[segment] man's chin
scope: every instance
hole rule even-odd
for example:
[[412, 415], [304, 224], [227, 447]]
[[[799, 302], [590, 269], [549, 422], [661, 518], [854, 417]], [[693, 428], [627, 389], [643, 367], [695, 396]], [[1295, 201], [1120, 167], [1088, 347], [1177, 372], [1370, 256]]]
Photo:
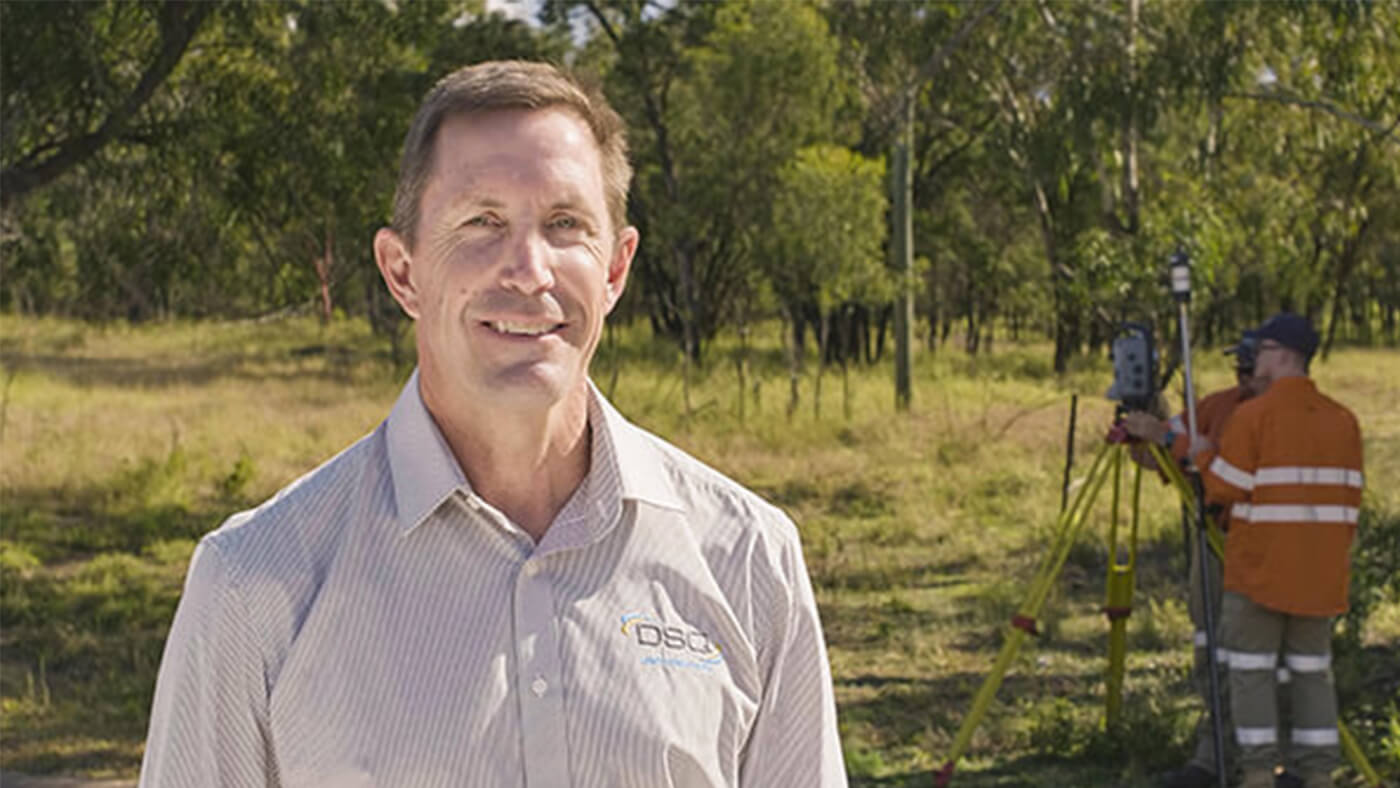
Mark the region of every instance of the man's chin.
[[530, 410], [550, 407], [563, 401], [572, 393], [584, 385], [582, 377], [571, 375], [552, 365], [531, 364], [505, 369], [490, 377], [486, 383], [486, 388], [494, 406], [510, 409]]

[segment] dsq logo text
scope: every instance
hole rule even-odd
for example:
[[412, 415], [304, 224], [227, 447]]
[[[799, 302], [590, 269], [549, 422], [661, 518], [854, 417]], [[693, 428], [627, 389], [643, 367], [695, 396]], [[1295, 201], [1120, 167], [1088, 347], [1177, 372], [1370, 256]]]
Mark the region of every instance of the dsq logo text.
[[643, 652], [640, 659], [641, 664], [707, 670], [712, 670], [724, 661], [719, 644], [713, 642], [706, 632], [692, 627], [670, 625], [647, 613], [630, 613], [621, 616], [621, 632], [637, 648]]

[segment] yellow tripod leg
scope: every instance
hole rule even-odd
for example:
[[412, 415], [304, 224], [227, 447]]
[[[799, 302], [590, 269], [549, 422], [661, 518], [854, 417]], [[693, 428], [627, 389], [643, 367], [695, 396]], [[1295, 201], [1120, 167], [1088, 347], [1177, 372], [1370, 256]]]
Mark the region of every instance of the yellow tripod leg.
[[1119, 615], [1115, 611], [1125, 611], [1130, 608], [1133, 589], [1132, 569], [1124, 566], [1110, 567], [1108, 578], [1108, 612], [1110, 619], [1108, 665], [1106, 684], [1106, 720], [1109, 727], [1115, 726], [1119, 721], [1122, 700], [1126, 651], [1126, 635], [1127, 613]]
[[973, 734], [988, 710], [1012, 662], [1018, 653], [1027, 635], [1035, 632], [1035, 621], [1054, 581], [1067, 556], [1075, 536], [1085, 520], [1087, 512], [1106, 478], [1104, 459], [1112, 445], [1105, 444], [1093, 461], [1085, 483], [1075, 496], [1073, 504], [1060, 515], [1057, 521], [1054, 548], [1041, 563], [1028, 595], [1009, 626], [1001, 651], [974, 698], [973, 703], [954, 739], [947, 759], [935, 776], [935, 786], [947, 786], [956, 765], [969, 744]]
[[1120, 718], [1122, 702], [1126, 655], [1126, 627], [1135, 591], [1135, 572], [1141, 479], [1141, 469], [1137, 468], [1134, 473], [1132, 503], [1132, 522], [1126, 562], [1119, 562], [1116, 537], [1118, 525], [1117, 482], [1115, 478], [1115, 497], [1111, 528], [1110, 548], [1111, 554], [1104, 611], [1110, 622], [1108, 642], [1109, 648], [1106, 682], [1106, 722], [1109, 727], [1115, 726]]

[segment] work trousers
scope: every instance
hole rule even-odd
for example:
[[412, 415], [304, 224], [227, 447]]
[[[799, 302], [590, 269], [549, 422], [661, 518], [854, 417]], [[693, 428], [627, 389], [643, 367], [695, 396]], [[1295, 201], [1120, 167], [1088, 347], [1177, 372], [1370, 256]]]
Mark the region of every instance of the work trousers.
[[[1307, 788], [1331, 787], [1330, 773], [1340, 762], [1336, 696], [1332, 678], [1330, 645], [1333, 620], [1327, 617], [1294, 616], [1267, 608], [1238, 593], [1226, 592], [1222, 601], [1221, 636], [1228, 654], [1231, 708], [1245, 788], [1272, 788], [1274, 766], [1282, 764], [1303, 779]], [[1288, 753], [1289, 762], [1285, 763], [1278, 736], [1277, 672], [1280, 654], [1291, 675], [1290, 687], [1292, 724]]]

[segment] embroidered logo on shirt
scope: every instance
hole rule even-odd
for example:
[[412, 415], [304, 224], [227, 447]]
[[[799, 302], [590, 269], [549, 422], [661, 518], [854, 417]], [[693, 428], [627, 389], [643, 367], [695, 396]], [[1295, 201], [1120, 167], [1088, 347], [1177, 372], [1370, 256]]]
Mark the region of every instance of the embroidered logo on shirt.
[[710, 639], [706, 632], [692, 627], [670, 625], [647, 613], [635, 612], [621, 616], [621, 633], [643, 653], [640, 659], [641, 664], [710, 671], [723, 662], [721, 646]]

